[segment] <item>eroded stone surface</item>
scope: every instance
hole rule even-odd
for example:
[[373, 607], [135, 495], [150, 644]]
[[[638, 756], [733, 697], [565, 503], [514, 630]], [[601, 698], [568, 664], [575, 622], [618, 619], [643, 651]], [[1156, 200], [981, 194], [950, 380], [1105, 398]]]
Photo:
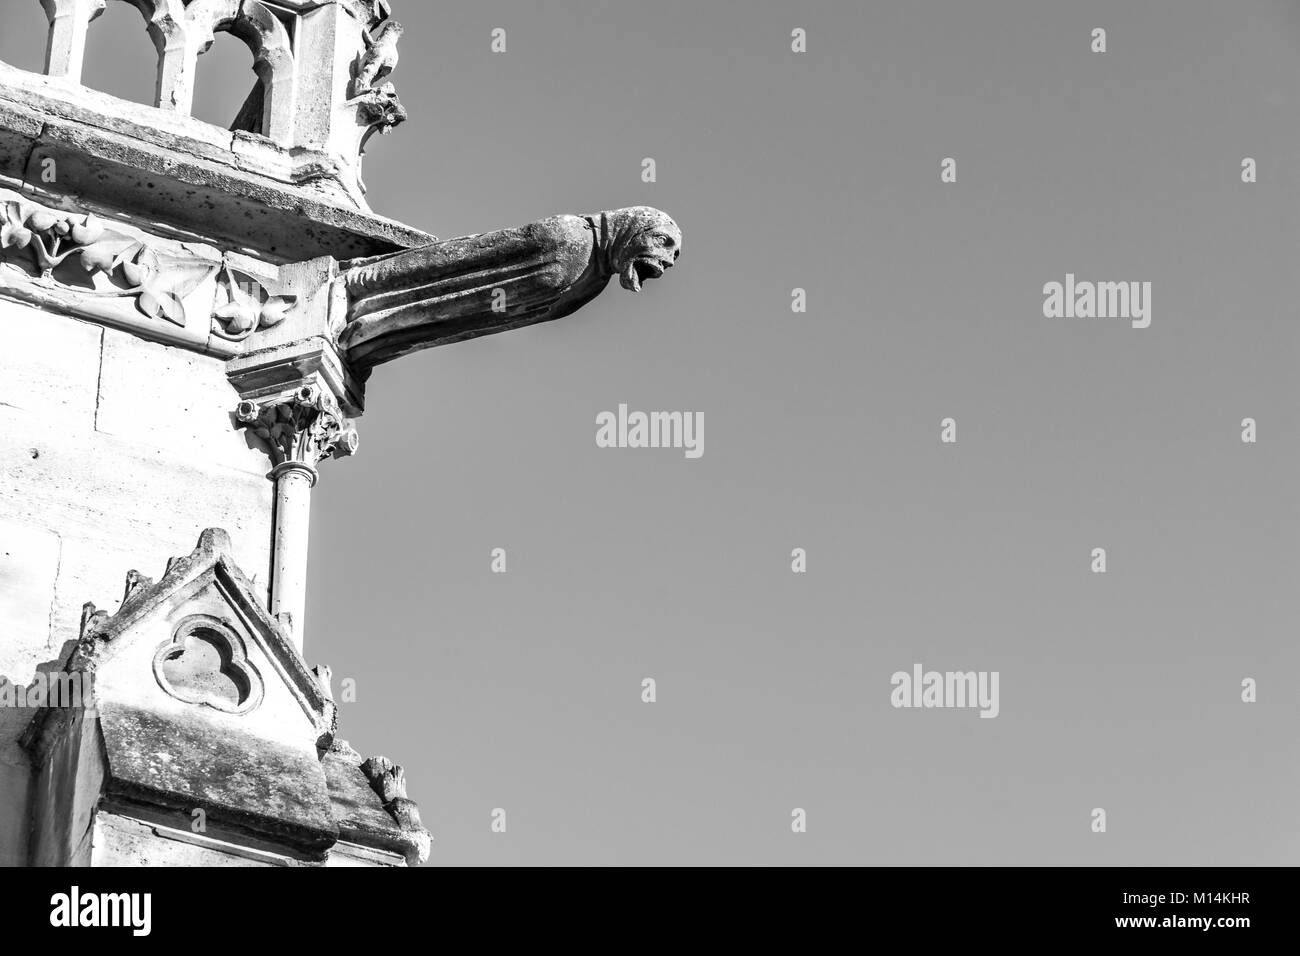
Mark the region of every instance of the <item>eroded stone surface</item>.
[[89, 429], [93, 424], [96, 404], [101, 345], [105, 329], [98, 325], [44, 315], [35, 308], [0, 298], [0, 341], [4, 341], [4, 356], [0, 356], [0, 407], [36, 415], [46, 421], [59, 423], [64, 427]]
[[[143, 107], [77, 85], [87, 24], [101, 0], [42, 0], [52, 19], [49, 77], [0, 66], [0, 328], [8, 345], [0, 364], [0, 547], [22, 567], [0, 563], [0, 666], [25, 685], [36, 674], [95, 676], [97, 719], [69, 707], [0, 711], [0, 864], [394, 865], [423, 862], [431, 844], [400, 767], [381, 757], [364, 760], [336, 736], [326, 669], [309, 670], [301, 657], [310, 491], [320, 459], [355, 451], [366, 378], [373, 368], [410, 351], [560, 318], [594, 299], [613, 277], [633, 292], [674, 265], [682, 234], [668, 215], [645, 206], [549, 220], [447, 241], [370, 213], [361, 164], [368, 141], [409, 119], [393, 85], [402, 31], [385, 0], [135, 0], [158, 50], [158, 99]], [[250, 45], [259, 81], [228, 130], [189, 117], [197, 57], [223, 28]], [[212, 524], [192, 554], [168, 560]], [[121, 592], [103, 611], [80, 602]], [[189, 831], [197, 809], [213, 829]]]
[[[199, 56], [211, 46], [216, 31], [227, 31], [249, 45], [258, 82], [230, 127], [237, 134], [255, 134], [283, 149], [319, 151], [326, 188], [363, 207], [359, 160], [367, 127], [390, 127], [406, 117], [389, 83], [382, 83], [396, 64], [400, 25], [387, 20], [388, 5], [350, 0], [277, 0], [273, 5], [257, 0], [131, 0], [142, 12], [157, 52], [157, 92], [152, 107], [183, 125], [191, 114]], [[80, 79], [89, 22], [105, 9], [103, 0], [41, 0], [52, 23], [48, 36], [47, 83], [76, 84]], [[388, 101], [375, 116], [377, 96]], [[320, 80], [342, 80], [337, 86]]]
[[521, 227], [449, 240], [411, 250], [351, 264], [341, 276], [350, 298], [349, 320], [339, 339], [352, 364], [365, 369], [415, 350], [560, 318], [572, 313], [597, 296], [615, 275], [625, 289], [639, 292], [644, 281], [662, 276], [680, 254], [682, 237], [679, 227], [665, 212], [640, 206], [585, 216], [559, 215]]
[[55, 608], [55, 598], [61, 560], [62, 542], [55, 532], [37, 525], [0, 518], [0, 621], [4, 621], [5, 635], [0, 647], [0, 680], [25, 684], [40, 660], [44, 659], [50, 624]]
[[[367, 847], [376, 853], [371, 865], [389, 865], [388, 853], [416, 862], [427, 857], [429, 839], [399, 772], [386, 763], [365, 762], [334, 738], [336, 709], [320, 670], [309, 670], [280, 623], [269, 616], [253, 586], [232, 561], [229, 537], [219, 529], [208, 529], [191, 554], [171, 560], [157, 582], [134, 570], [127, 574], [123, 600], [116, 614], [106, 615], [87, 605], [82, 616], [82, 631], [60, 673], [81, 677], [94, 696], [75, 707], [46, 706], [37, 711], [21, 742], [42, 780], [37, 804], [50, 812], [36, 832], [30, 859], [50, 864], [88, 861], [85, 841], [96, 806], [113, 807], [113, 813], [183, 831], [198, 814], [225, 842], [258, 852], [275, 851], [297, 860], [323, 862], [340, 838], [350, 845], [350, 860]], [[57, 820], [79, 820], [77, 827], [62, 827]], [[234, 852], [212, 845], [203, 852]]]

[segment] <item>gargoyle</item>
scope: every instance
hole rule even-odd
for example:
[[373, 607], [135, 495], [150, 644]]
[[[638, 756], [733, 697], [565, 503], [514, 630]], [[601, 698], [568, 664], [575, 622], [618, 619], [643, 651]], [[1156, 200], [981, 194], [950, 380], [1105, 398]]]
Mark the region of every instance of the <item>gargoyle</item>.
[[362, 764], [361, 768], [372, 788], [380, 798], [384, 807], [404, 830], [415, 832], [424, 831], [417, 804], [408, 797], [403, 766], [394, 764], [385, 757], [371, 757]]
[[517, 228], [456, 238], [393, 254], [343, 264], [342, 280], [349, 297], [348, 319], [339, 340], [352, 366], [361, 372], [415, 350], [561, 318], [595, 298], [616, 274], [625, 290], [640, 291], [643, 281], [662, 276], [680, 255], [682, 234], [670, 216], [650, 207], [638, 206], [585, 216], [559, 215]]
[[367, 49], [360, 57], [355, 69], [355, 75], [349, 91], [349, 96], [355, 98], [368, 91], [376, 89], [394, 70], [399, 60], [397, 45], [403, 33], [403, 26], [395, 21], [388, 21], [382, 27], [377, 35], [372, 39], [364, 30], [363, 35]]

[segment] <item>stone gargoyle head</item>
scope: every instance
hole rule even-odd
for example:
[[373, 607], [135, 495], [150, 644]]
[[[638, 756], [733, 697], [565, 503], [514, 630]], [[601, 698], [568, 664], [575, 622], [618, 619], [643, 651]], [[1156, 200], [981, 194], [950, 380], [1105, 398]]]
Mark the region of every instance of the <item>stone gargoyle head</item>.
[[604, 235], [601, 238], [609, 273], [618, 275], [622, 288], [635, 292], [640, 290], [643, 282], [649, 279], [661, 277], [674, 263], [680, 254], [683, 233], [673, 219], [662, 211], [646, 206], [635, 206], [607, 212], [601, 214]]

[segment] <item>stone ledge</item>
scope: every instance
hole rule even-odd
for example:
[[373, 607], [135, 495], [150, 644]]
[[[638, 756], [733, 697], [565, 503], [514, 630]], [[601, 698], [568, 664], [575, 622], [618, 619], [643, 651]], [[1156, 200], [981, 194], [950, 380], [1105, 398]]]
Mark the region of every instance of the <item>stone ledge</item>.
[[[261, 137], [235, 133], [73, 86], [65, 90], [49, 80], [0, 64], [0, 172], [35, 186], [43, 185], [43, 160], [54, 159], [57, 179], [53, 187], [93, 202], [147, 216], [196, 238], [284, 263], [326, 255], [341, 259], [381, 254], [436, 241], [436, 237], [357, 207], [331, 174], [334, 165], [327, 155], [309, 150], [286, 150]], [[71, 101], [73, 95], [93, 108]]]

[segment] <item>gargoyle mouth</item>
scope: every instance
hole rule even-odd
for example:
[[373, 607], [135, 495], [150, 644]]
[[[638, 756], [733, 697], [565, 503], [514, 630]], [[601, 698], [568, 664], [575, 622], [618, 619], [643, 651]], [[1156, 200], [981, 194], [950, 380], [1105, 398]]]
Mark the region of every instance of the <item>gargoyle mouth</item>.
[[621, 277], [621, 283], [625, 289], [632, 291], [640, 291], [642, 283], [650, 279], [662, 277], [665, 271], [673, 263], [651, 258], [638, 258], [631, 261], [625, 269]]

